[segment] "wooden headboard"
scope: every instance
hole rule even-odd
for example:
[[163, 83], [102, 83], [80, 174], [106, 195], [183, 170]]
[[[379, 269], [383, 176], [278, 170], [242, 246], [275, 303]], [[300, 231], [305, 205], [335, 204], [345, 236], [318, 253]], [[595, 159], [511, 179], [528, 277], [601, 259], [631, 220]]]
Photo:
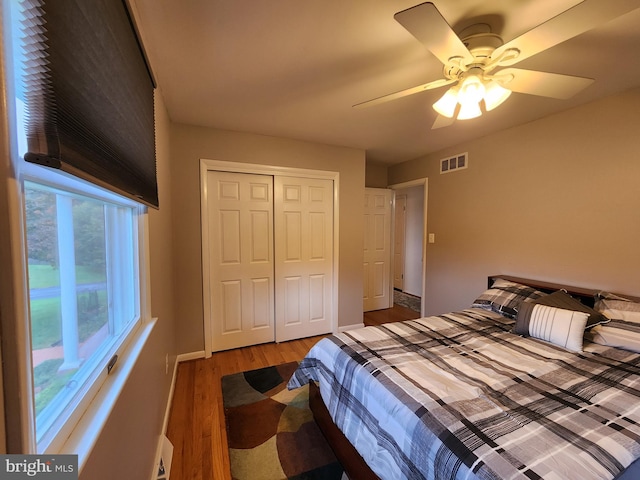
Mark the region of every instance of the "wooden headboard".
[[[495, 280], [499, 278], [533, 287], [546, 293], [551, 293], [558, 290], [564, 290], [571, 295], [579, 300], [584, 304], [590, 307], [594, 307], [595, 294], [601, 291], [587, 288], [563, 285], [545, 281], [528, 279], [504, 275], [493, 275], [488, 277], [488, 287], [490, 288]], [[624, 294], [617, 294], [623, 297], [640, 303], [640, 297], [636, 297]]]

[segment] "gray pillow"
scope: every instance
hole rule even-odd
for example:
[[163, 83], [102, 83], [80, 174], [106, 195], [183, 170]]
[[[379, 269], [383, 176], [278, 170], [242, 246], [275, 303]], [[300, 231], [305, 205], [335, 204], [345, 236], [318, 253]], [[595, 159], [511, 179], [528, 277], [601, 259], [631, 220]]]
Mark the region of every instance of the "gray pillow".
[[587, 313], [589, 316], [587, 321], [586, 328], [589, 329], [597, 325], [609, 322], [610, 321], [606, 316], [582, 303], [564, 291], [560, 290], [532, 301], [534, 303], [559, 308]]

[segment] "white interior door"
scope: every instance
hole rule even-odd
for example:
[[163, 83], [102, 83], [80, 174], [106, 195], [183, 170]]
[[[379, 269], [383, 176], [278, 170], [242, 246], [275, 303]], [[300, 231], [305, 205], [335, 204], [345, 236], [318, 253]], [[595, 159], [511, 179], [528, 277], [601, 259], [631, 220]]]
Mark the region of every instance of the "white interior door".
[[394, 242], [393, 259], [394, 276], [393, 278], [394, 288], [404, 291], [404, 277], [405, 255], [405, 230], [407, 195], [396, 195], [395, 202], [395, 207]]
[[365, 193], [364, 256], [364, 311], [377, 310], [391, 307], [393, 303], [390, 284], [391, 272], [390, 268], [391, 260], [391, 207], [392, 191], [388, 189], [366, 188]]
[[212, 351], [217, 351], [274, 341], [274, 302], [273, 219], [273, 176], [257, 175], [216, 171], [207, 171], [207, 191], [208, 237], [210, 241], [210, 259], [211, 271], [209, 284], [211, 297], [209, 317], [211, 321]]
[[275, 216], [275, 241], [276, 323], [276, 341], [283, 341], [332, 332], [333, 322], [332, 290], [333, 286], [333, 180], [277, 176], [274, 178]]

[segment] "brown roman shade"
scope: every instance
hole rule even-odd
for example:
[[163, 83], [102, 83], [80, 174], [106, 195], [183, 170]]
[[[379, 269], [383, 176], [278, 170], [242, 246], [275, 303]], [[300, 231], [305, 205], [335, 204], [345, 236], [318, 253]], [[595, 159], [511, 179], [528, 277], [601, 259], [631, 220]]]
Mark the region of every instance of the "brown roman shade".
[[25, 155], [26, 161], [63, 170], [151, 206], [158, 207], [155, 152], [154, 111], [154, 81], [127, 6], [123, 0], [22, 0], [26, 15], [22, 26], [24, 34], [26, 124], [28, 151]]

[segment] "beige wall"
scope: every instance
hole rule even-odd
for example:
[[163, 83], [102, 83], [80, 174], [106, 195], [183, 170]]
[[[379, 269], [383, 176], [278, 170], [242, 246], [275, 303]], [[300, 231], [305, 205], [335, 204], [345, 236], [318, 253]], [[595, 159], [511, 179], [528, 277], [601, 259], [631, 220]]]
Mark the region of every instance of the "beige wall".
[[[640, 88], [630, 91], [470, 142], [422, 158], [389, 167], [389, 183], [394, 184], [422, 177], [429, 177], [428, 221], [427, 230], [436, 234], [436, 244], [427, 244], [427, 313], [435, 314], [467, 307], [486, 286], [486, 277], [496, 272], [640, 295], [640, 135]], [[469, 169], [442, 175], [438, 171], [439, 159], [460, 152], [469, 152]]]
[[374, 163], [370, 162], [367, 162], [366, 165], [365, 186], [372, 188], [385, 188], [388, 186], [387, 177], [387, 166]]
[[[151, 296], [152, 315], [158, 318], [157, 324], [142, 352], [80, 476], [80, 480], [151, 479], [157, 446], [161, 435], [176, 354], [175, 345], [174, 287], [172, 239], [172, 204], [169, 167], [169, 120], [161, 96], [156, 94], [156, 143], [157, 173], [160, 203], [160, 210], [149, 209]], [[165, 373], [165, 354], [170, 356], [169, 374]]]
[[174, 245], [178, 322], [176, 334], [177, 348], [180, 353], [198, 352], [204, 350], [200, 199], [199, 159], [206, 159], [333, 171], [340, 172], [339, 211], [339, 325], [343, 326], [362, 322], [362, 237], [365, 164], [363, 151], [272, 137], [178, 124], [172, 124], [171, 148], [172, 152], [171, 168], [174, 216]]

